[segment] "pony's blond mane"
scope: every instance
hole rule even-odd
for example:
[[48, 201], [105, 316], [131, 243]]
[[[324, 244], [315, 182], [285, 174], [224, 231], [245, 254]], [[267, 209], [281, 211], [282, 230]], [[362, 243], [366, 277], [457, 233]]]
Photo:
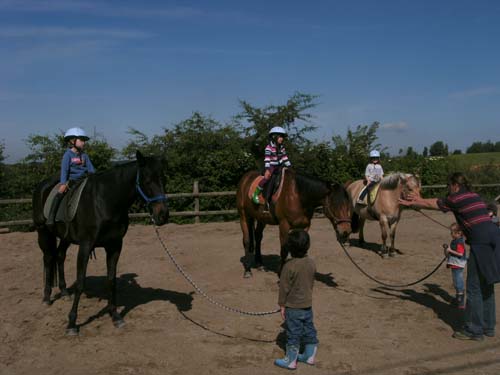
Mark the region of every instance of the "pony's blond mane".
[[407, 173], [400, 172], [396, 172], [394, 173], [386, 176], [381, 180], [380, 184], [380, 188], [382, 188], [388, 190], [392, 190], [396, 189], [398, 185], [400, 180], [403, 179], [403, 180], [414, 175]]

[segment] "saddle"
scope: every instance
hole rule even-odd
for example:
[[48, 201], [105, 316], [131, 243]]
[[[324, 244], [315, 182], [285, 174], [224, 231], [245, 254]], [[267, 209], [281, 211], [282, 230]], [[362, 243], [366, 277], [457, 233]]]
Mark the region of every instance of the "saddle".
[[[265, 198], [263, 197], [268, 196], [269, 189], [272, 189], [271, 196], [271, 203], [275, 204], [279, 198], [281, 194], [284, 178], [285, 172], [287, 168], [282, 168], [280, 172], [277, 176], [273, 176], [270, 180], [266, 185], [262, 194], [259, 195], [259, 205], [266, 205]], [[249, 199], [252, 199], [253, 192], [254, 192], [260, 182], [264, 177], [262, 176], [257, 176], [250, 185], [249, 189], [247, 193]]]
[[[87, 182], [87, 178], [83, 178], [77, 182], [72, 188], [67, 191], [60, 204], [55, 218], [55, 222], [65, 222], [67, 223], [72, 221], [76, 213], [81, 194]], [[52, 189], [45, 203], [43, 212], [46, 219], [48, 218], [51, 206], [55, 196], [58, 192], [60, 184], [56, 184]]]
[[[372, 205], [376, 198], [378, 194], [380, 183], [381, 182], [379, 182], [372, 187], [370, 192], [365, 197], [363, 200], [363, 204], [366, 205]], [[357, 201], [359, 201], [359, 197], [363, 191], [367, 189], [367, 186], [365, 186], [360, 192], [358, 195], [358, 197]]]

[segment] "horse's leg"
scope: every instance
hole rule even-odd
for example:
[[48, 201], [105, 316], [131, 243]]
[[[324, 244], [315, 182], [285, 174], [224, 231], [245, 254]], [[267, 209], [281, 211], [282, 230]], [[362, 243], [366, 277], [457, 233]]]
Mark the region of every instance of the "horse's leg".
[[359, 217], [359, 234], [358, 239], [359, 237], [359, 243], [361, 246], [365, 243], [364, 236], [364, 231], [365, 219], [360, 216]]
[[51, 305], [51, 298], [52, 288], [55, 283], [55, 279], [57, 276], [57, 265], [56, 261], [57, 243], [56, 237], [50, 232], [44, 228], [38, 230], [38, 242], [39, 246], [43, 252], [44, 274], [44, 293], [42, 302], [47, 305]]
[[382, 243], [380, 252], [382, 256], [384, 258], [388, 256], [388, 250], [386, 244], [388, 232], [390, 231], [388, 221], [386, 216], [381, 214], [379, 222], [381, 230]]
[[61, 240], [58, 247], [57, 252], [57, 264], [59, 280], [59, 286], [61, 297], [65, 299], [69, 297], [69, 293], [67, 287], [65, 277], [64, 265], [66, 258], [67, 249], [69, 248], [70, 244], [68, 241]]
[[281, 275], [281, 271], [288, 255], [288, 251], [284, 245], [285, 245], [290, 227], [289, 223], [285, 221], [281, 221], [279, 225], [280, 235], [280, 247], [281, 245], [280, 252], [281, 262], [279, 270], [278, 275]]
[[255, 261], [256, 267], [260, 270], [264, 269], [263, 268], [263, 263], [261, 251], [261, 244], [263, 236], [263, 232], [266, 225], [266, 224], [263, 223], [258, 221], [257, 224], [255, 231]]
[[395, 255], [395, 242], [396, 228], [398, 224], [398, 220], [391, 225], [390, 226], [390, 240], [391, 242], [389, 250], [389, 256], [394, 257]]
[[121, 239], [111, 246], [105, 246], [106, 253], [107, 273], [107, 279], [109, 295], [108, 300], [108, 311], [112, 319], [114, 325], [118, 328], [122, 327], [125, 323], [121, 315], [117, 311], [116, 297], [117, 293], [116, 280], [116, 276], [117, 264], [121, 253], [122, 245], [122, 239]]
[[254, 223], [253, 218], [241, 213], [240, 218], [240, 224], [243, 236], [244, 256], [243, 260], [244, 272], [244, 278], [248, 278], [252, 276], [251, 267], [252, 262], [251, 255], [254, 249]]
[[76, 324], [77, 318], [77, 312], [80, 298], [84, 288], [85, 281], [88, 262], [90, 254], [93, 249], [93, 245], [89, 242], [81, 242], [79, 248], [77, 259], [77, 280], [76, 280], [74, 297], [72, 307], [68, 317], [69, 319], [68, 325], [66, 331], [66, 335], [78, 335], [78, 329]]

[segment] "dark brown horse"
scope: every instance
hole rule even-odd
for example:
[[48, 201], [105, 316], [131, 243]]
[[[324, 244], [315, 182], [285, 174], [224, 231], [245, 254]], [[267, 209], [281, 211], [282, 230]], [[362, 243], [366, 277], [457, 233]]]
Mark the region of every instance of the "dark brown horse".
[[163, 225], [168, 221], [169, 213], [162, 181], [163, 174], [161, 161], [155, 158], [143, 156], [140, 152], [136, 152], [137, 161], [115, 166], [108, 170], [89, 176], [81, 195], [75, 217], [70, 223], [59, 222], [52, 228], [47, 227], [44, 215], [44, 204], [51, 190], [58, 180], [53, 178], [42, 181], [33, 192], [33, 218], [38, 235], [38, 244], [43, 252], [45, 284], [43, 302], [50, 306], [52, 287], [58, 276], [61, 296], [68, 296], [65, 278], [64, 264], [68, 247], [72, 244], [79, 244], [77, 260], [77, 277], [73, 302], [66, 331], [68, 335], [78, 335], [77, 314], [80, 297], [84, 289], [88, 262], [91, 252], [97, 247], [104, 247], [106, 252], [107, 274], [107, 284], [109, 292], [107, 310], [116, 326], [121, 327], [125, 323], [117, 308], [117, 285], [116, 276], [117, 264], [121, 253], [123, 240], [129, 226], [128, 209], [139, 196], [146, 202], [152, 219], [156, 225]]
[[264, 205], [254, 204], [249, 195], [250, 188], [254, 181], [260, 174], [256, 171], [247, 172], [241, 179], [238, 185], [236, 200], [240, 219], [240, 223], [243, 234], [243, 243], [245, 251], [244, 264], [244, 277], [251, 277], [251, 254], [255, 252], [254, 262], [257, 267], [262, 267], [261, 244], [264, 229], [267, 224], [274, 225], [279, 225], [281, 250], [281, 267], [288, 255], [283, 245], [286, 241], [289, 230], [295, 228], [309, 229], [315, 208], [323, 206], [325, 215], [330, 219], [336, 232], [338, 240], [343, 242], [351, 234], [351, 208], [348, 195], [344, 187], [338, 184], [332, 184], [296, 173], [293, 169], [285, 169], [280, 195], [269, 210], [265, 212]]

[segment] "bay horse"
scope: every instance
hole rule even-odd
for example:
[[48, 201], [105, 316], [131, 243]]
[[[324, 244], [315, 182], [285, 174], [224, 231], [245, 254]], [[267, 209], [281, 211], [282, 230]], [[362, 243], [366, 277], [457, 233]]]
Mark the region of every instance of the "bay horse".
[[258, 268], [262, 267], [261, 243], [264, 229], [266, 225], [279, 225], [281, 252], [281, 269], [288, 254], [284, 246], [290, 229], [298, 228], [309, 229], [315, 208], [323, 206], [325, 215], [329, 218], [336, 232], [337, 240], [344, 241], [351, 232], [351, 208], [348, 195], [344, 187], [338, 183], [332, 184], [313, 178], [302, 175], [291, 169], [283, 169], [284, 174], [281, 191], [277, 200], [271, 208], [269, 212], [264, 210], [264, 206], [255, 204], [249, 195], [249, 191], [256, 178], [261, 174], [257, 171], [250, 171], [244, 174], [238, 185], [236, 199], [243, 239], [243, 243], [245, 254], [243, 263], [244, 267], [244, 278], [252, 277], [251, 266], [252, 262], [251, 253], [255, 254], [253, 260]]
[[[46, 179], [37, 186], [33, 194], [33, 219], [38, 235], [38, 243], [43, 253], [44, 273], [44, 290], [43, 303], [50, 305], [52, 288], [58, 277], [61, 297], [69, 296], [65, 281], [64, 264], [68, 247], [72, 244], [79, 245], [77, 260], [77, 275], [73, 302], [66, 331], [67, 335], [78, 335], [78, 328], [76, 323], [79, 300], [84, 288], [88, 261], [92, 251], [97, 247], [104, 247], [106, 252], [107, 274], [107, 286], [109, 290], [107, 309], [115, 326], [120, 327], [124, 325], [124, 320], [118, 312], [116, 304], [116, 271], [124, 237], [129, 225], [128, 211], [130, 207], [139, 196], [146, 202], [152, 219], [156, 225], [162, 225], [168, 222], [169, 213], [163, 186], [162, 163], [158, 158], [145, 157], [137, 150], [136, 161], [128, 162], [98, 173], [89, 175], [82, 191], [74, 219], [70, 222], [56, 222], [52, 229], [45, 225], [44, 204], [51, 190], [58, 183], [58, 178]], [[57, 245], [57, 238], [61, 239]]]
[[[421, 187], [419, 179], [415, 175], [398, 172], [387, 176], [381, 180], [375, 200], [367, 205], [361, 205], [356, 202], [361, 191], [365, 186], [364, 180], [358, 180], [353, 182], [347, 186], [353, 212], [353, 232], [356, 233], [359, 229], [359, 243], [364, 245], [364, 234], [363, 232], [365, 220], [375, 220], [379, 222], [381, 230], [382, 243], [380, 251], [377, 252], [384, 257], [395, 255], [395, 241], [396, 229], [401, 216], [402, 211], [398, 201], [400, 197], [404, 198], [410, 193], [420, 193]], [[389, 233], [391, 243], [388, 249], [386, 243]]]

